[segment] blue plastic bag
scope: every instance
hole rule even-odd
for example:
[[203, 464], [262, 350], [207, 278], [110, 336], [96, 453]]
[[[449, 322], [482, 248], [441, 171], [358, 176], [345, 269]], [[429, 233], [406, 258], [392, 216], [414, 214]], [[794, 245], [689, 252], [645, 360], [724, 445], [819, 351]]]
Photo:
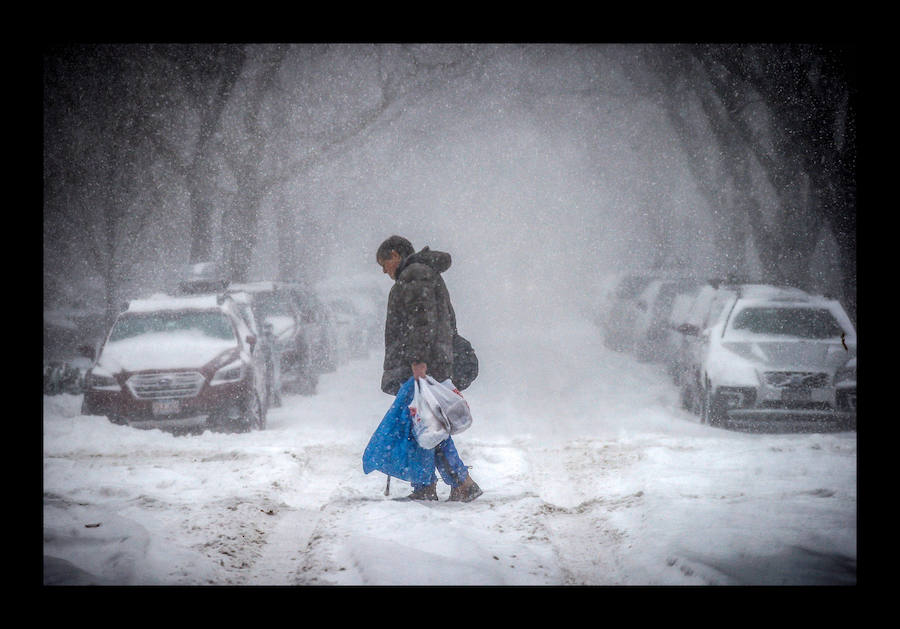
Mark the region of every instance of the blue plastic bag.
[[399, 390], [392, 405], [373, 434], [363, 454], [363, 470], [367, 474], [373, 471], [380, 471], [390, 476], [404, 480], [413, 484], [424, 485], [432, 482], [435, 465], [435, 450], [427, 450], [420, 447], [413, 436], [409, 406], [413, 398], [415, 380], [411, 377]]

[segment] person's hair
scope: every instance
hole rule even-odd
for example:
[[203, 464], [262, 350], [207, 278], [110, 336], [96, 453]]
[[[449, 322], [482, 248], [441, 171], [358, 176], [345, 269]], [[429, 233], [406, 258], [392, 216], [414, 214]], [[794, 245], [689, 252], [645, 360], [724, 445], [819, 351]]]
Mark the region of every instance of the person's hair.
[[409, 240], [400, 236], [394, 235], [384, 241], [379, 247], [376, 253], [376, 261], [379, 262], [389, 259], [392, 251], [396, 251], [400, 255], [401, 259], [405, 258], [413, 254], [415, 250]]

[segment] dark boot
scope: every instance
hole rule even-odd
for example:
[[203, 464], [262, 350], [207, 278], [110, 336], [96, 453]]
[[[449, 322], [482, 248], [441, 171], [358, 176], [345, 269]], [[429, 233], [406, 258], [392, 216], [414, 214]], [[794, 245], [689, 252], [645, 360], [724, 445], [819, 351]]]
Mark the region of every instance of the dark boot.
[[468, 476], [462, 484], [456, 487], [452, 487], [448, 501], [454, 501], [471, 502], [484, 493], [477, 484]]
[[411, 500], [424, 500], [437, 501], [438, 497], [436, 493], [436, 482], [430, 485], [420, 487], [414, 490], [407, 498]]

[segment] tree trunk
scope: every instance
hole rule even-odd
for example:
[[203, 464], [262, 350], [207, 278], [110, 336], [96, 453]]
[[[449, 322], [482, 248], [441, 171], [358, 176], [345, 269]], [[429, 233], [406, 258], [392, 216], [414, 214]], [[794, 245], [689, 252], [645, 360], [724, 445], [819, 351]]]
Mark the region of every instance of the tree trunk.
[[236, 282], [245, 282], [249, 281], [257, 235], [260, 200], [257, 178], [246, 172], [243, 176], [238, 177], [239, 192], [234, 196], [231, 209], [228, 215], [227, 223], [222, 223], [228, 243], [227, 266], [230, 280]]
[[215, 174], [208, 168], [204, 168], [204, 173], [200, 173], [200, 165], [196, 165], [192, 168], [188, 181], [191, 217], [190, 224], [190, 249], [189, 260], [191, 264], [212, 260], [212, 244], [214, 207], [212, 202], [213, 196], [211, 181]]
[[277, 211], [276, 224], [277, 235], [278, 267], [278, 278], [284, 281], [295, 281], [297, 272], [297, 240], [294, 211], [283, 199]]
[[[809, 278], [808, 260], [817, 243], [823, 223], [831, 229], [840, 249], [844, 294], [840, 296], [845, 307], [855, 318], [856, 304], [856, 232], [855, 57], [852, 49], [817, 45], [761, 45], [745, 47], [694, 46], [694, 53], [712, 73], [711, 62], [715, 62], [746, 84], [763, 100], [769, 111], [775, 146], [774, 155], [770, 155], [755, 139], [743, 119], [736, 117], [746, 144], [754, 150], [782, 201], [781, 260], [789, 260], [788, 281], [805, 284]], [[811, 191], [802, 204], [793, 204], [796, 183], [807, 178]], [[724, 99], [734, 94], [720, 87], [719, 91]]]
[[[223, 114], [244, 65], [245, 55], [244, 46], [222, 45], [215, 55], [213, 68], [198, 67], [198, 62], [188, 63], [185, 81], [199, 114], [199, 127], [197, 144], [189, 170], [187, 180], [191, 211], [190, 238], [190, 264], [212, 260], [213, 220], [215, 213], [216, 185], [217, 170], [213, 164], [217, 148], [215, 137], [220, 128]], [[210, 96], [204, 80], [208, 74], [212, 74], [215, 85]]]

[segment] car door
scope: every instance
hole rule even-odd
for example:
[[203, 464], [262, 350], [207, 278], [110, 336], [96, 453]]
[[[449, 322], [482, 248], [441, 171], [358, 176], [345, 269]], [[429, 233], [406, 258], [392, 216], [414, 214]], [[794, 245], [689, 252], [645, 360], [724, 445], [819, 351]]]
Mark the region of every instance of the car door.
[[689, 406], [697, 410], [696, 402], [699, 398], [703, 385], [702, 377], [706, 355], [708, 351], [710, 327], [716, 322], [725, 308], [737, 298], [736, 291], [726, 288], [715, 288], [711, 286], [702, 290], [688, 318], [684, 339], [683, 363], [681, 373], [682, 398], [688, 401]]

